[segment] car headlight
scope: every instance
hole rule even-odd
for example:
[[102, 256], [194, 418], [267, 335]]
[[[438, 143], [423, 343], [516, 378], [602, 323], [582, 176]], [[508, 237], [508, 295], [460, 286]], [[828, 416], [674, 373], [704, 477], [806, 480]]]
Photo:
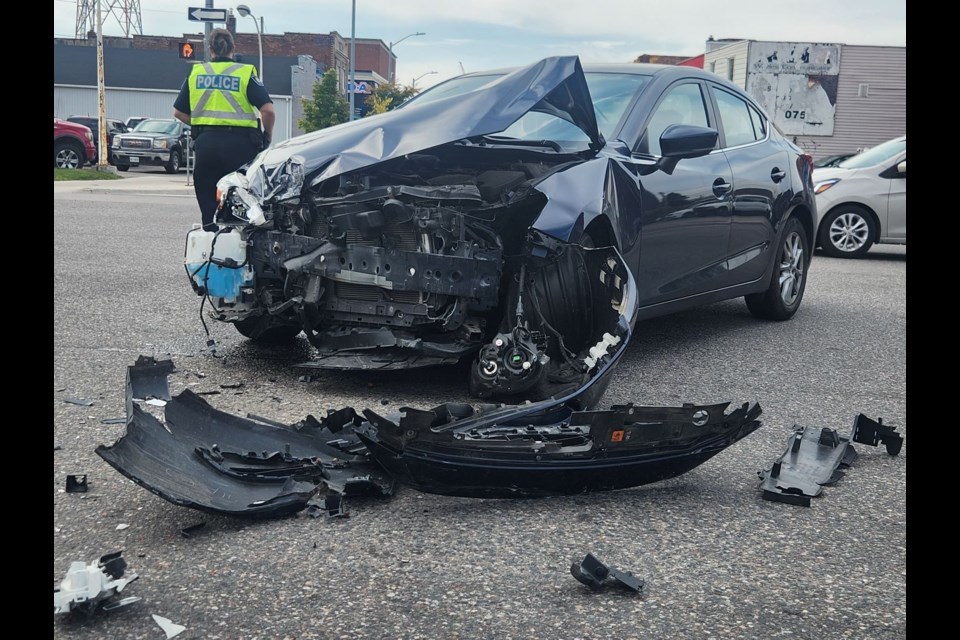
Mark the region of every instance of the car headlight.
[[119, 137], [114, 137], [113, 142], [112, 140], [111, 147], [114, 148], [120, 148], [120, 141]]
[[830, 179], [815, 183], [814, 188], [814, 194], [818, 195], [822, 193], [841, 181], [838, 177], [834, 179]]
[[89, 131], [84, 133], [84, 135], [92, 142], [94, 138], [93, 137], [92, 131]]
[[168, 141], [165, 139], [154, 139], [153, 144], [153, 149], [166, 149], [168, 146]]

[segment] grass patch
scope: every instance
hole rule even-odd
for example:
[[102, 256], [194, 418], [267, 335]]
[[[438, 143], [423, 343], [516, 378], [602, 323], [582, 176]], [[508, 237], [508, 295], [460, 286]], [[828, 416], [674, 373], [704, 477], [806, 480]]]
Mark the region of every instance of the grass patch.
[[54, 167], [54, 181], [79, 180], [108, 180], [123, 179], [118, 174], [108, 171], [99, 171], [95, 168], [62, 169]]

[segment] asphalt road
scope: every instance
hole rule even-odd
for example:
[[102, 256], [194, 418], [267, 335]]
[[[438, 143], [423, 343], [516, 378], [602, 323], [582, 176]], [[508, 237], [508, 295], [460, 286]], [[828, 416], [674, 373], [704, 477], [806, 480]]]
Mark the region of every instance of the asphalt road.
[[[350, 518], [337, 520], [296, 517], [261, 522], [213, 516], [169, 503], [120, 476], [93, 452], [97, 445], [114, 443], [126, 427], [101, 421], [124, 416], [124, 371], [141, 353], [175, 360], [170, 390], [221, 391], [206, 398], [216, 407], [242, 416], [248, 412], [290, 423], [329, 407], [430, 407], [445, 401], [468, 400], [462, 371], [326, 374], [304, 383], [288, 365], [310, 354], [307, 342], [273, 351], [253, 346], [227, 325], [207, 323], [221, 345], [219, 358], [205, 352], [199, 305], [182, 268], [184, 233], [200, 217], [185, 175], [143, 174], [135, 180], [55, 184], [54, 466], [54, 587], [74, 560], [91, 561], [119, 548], [138, 579], [123, 592], [142, 601], [86, 620], [54, 615], [54, 638], [163, 638], [152, 613], [187, 627], [177, 638], [234, 639], [375, 638], [599, 638], [893, 639], [906, 637], [906, 443], [898, 458], [865, 444], [844, 478], [806, 508], [761, 500], [757, 474], [783, 453], [794, 424], [836, 428], [847, 434], [859, 411], [906, 431], [906, 247], [875, 247], [864, 260], [848, 261], [815, 256], [801, 312], [787, 324], [758, 322], [739, 299], [639, 324], [603, 403], [666, 404], [759, 401], [765, 426], [701, 466], [673, 480], [628, 490], [547, 499], [491, 500], [441, 497], [401, 487], [391, 499], [349, 501]], [[570, 576], [569, 567], [588, 552], [647, 581], [643, 596], [614, 590], [593, 593]], [[89, 474], [87, 494], [64, 493], [66, 474]], [[190, 539], [180, 535], [181, 527], [206, 522]], [[69, 405], [64, 398], [92, 399], [93, 406]]]

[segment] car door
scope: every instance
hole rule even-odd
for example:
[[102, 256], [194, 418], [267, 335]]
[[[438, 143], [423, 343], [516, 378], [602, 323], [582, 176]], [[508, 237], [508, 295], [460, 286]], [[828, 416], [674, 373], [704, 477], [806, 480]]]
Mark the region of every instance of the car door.
[[[640, 179], [643, 192], [637, 286], [642, 306], [656, 304], [712, 290], [722, 285], [728, 248], [731, 208], [729, 192], [733, 185], [733, 176], [725, 155], [719, 149], [704, 156], [679, 160], [672, 171], [658, 170], [642, 175]], [[660, 136], [671, 124], [688, 124], [715, 127], [708, 113], [703, 83], [693, 80], [683, 80], [669, 86], [650, 114], [635, 151], [637, 156], [660, 156]]]
[[775, 225], [782, 212], [774, 211], [778, 203], [786, 203], [790, 198], [781, 198], [789, 184], [789, 156], [786, 149], [770, 142], [767, 119], [747, 100], [733, 92], [712, 83], [709, 89], [719, 117], [721, 146], [733, 173], [732, 210], [729, 251], [729, 284], [738, 284], [755, 280], [762, 277], [769, 263], [769, 252], [775, 239]]
[[881, 237], [893, 240], [900, 240], [905, 241], [906, 237], [906, 174], [905, 169], [906, 153], [897, 157], [895, 162], [885, 171], [881, 175], [889, 180], [890, 185], [888, 195], [887, 221], [881, 230]]

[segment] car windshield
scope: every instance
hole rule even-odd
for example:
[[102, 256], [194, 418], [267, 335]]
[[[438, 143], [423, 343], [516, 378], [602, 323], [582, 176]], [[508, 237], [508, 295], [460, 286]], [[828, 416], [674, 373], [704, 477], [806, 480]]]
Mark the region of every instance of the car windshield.
[[[606, 140], [612, 138], [616, 127], [633, 97], [649, 81], [649, 76], [627, 73], [588, 73], [584, 74], [594, 105], [599, 129]], [[536, 112], [529, 112], [497, 135], [522, 140], [589, 141], [587, 135], [573, 124], [554, 115]], [[421, 104], [473, 91], [499, 78], [499, 74], [459, 77], [435, 86], [412, 99], [409, 103]]]
[[134, 131], [139, 132], [159, 133], [170, 134], [175, 134], [177, 130], [177, 123], [173, 121], [159, 120], [144, 120], [135, 127]]
[[906, 149], [906, 142], [905, 137], [891, 140], [871, 148], [861, 153], [851, 157], [839, 163], [837, 166], [846, 169], [857, 169], [870, 167], [879, 165], [886, 162]]

